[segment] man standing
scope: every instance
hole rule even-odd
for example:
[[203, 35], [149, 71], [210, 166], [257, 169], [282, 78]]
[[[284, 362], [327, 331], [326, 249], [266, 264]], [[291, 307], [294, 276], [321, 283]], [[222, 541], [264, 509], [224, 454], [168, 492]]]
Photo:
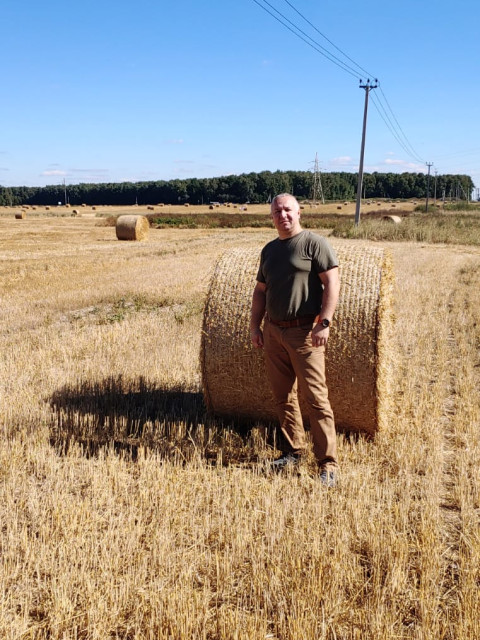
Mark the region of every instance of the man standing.
[[[271, 463], [272, 469], [281, 469], [297, 463], [306, 448], [305, 434], [297, 394], [297, 383], [308, 409], [313, 448], [322, 484], [333, 487], [336, 482], [337, 458], [334, 416], [329, 401], [325, 373], [325, 348], [338, 299], [340, 286], [337, 260], [334, 250], [325, 238], [303, 229], [300, 223], [300, 205], [291, 194], [279, 194], [271, 203], [271, 214], [279, 236], [263, 248], [252, 301], [251, 320], [251, 339], [254, 346], [264, 349], [266, 368], [273, 394], [282, 432], [287, 446], [282, 456]], [[264, 318], [263, 333], [260, 325]]]

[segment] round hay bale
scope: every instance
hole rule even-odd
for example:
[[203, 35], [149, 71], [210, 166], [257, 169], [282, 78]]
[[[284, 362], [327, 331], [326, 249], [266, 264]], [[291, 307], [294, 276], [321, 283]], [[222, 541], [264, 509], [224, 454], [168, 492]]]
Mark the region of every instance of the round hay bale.
[[154, 206], [150, 205], [148, 205], [147, 208], [149, 210], [154, 211]]
[[400, 216], [394, 215], [386, 215], [381, 218], [384, 220], [384, 221], [396, 224], [400, 224], [402, 220]]
[[118, 240], [136, 240], [138, 241], [146, 239], [149, 229], [149, 221], [145, 216], [137, 215], [123, 215], [118, 217], [116, 224], [116, 235]]
[[15, 215], [15, 219], [25, 219], [26, 217], [26, 212], [24, 211], [20, 211], [22, 212], [16, 212]]
[[45, 208], [47, 211], [51, 209], [49, 208], [51, 207], [47, 206]]
[[340, 205], [338, 205], [337, 208], [337, 210], [342, 210], [342, 206]]
[[[340, 265], [341, 289], [339, 302], [332, 327], [326, 357], [329, 393], [338, 430], [363, 431], [372, 434], [386, 426], [393, 396], [391, 383], [393, 364], [393, 270], [390, 256], [381, 248], [334, 242]], [[212, 414], [229, 418], [266, 421], [276, 420], [273, 400], [267, 379], [262, 351], [251, 346], [249, 326], [252, 291], [255, 285], [260, 253], [260, 249], [235, 249], [226, 253], [218, 260], [212, 277], [204, 311], [201, 352], [202, 383], [206, 406]], [[306, 411], [301, 407], [306, 422]]]

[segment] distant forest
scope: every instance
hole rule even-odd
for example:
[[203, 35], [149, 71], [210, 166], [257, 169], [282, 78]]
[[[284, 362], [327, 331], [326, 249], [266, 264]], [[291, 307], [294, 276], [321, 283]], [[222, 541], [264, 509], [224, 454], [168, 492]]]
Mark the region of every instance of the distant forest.
[[[60, 204], [82, 205], [142, 205], [163, 203], [168, 204], [207, 204], [211, 202], [256, 203], [269, 202], [275, 194], [285, 192], [292, 193], [300, 200], [312, 199], [313, 172], [304, 171], [265, 171], [261, 172], [209, 178], [143, 182], [62, 184], [42, 187], [0, 187], [0, 205], [54, 205]], [[427, 176], [423, 173], [373, 173], [364, 173], [362, 197], [367, 198], [388, 198], [392, 199], [425, 198], [427, 191]], [[469, 200], [474, 186], [470, 175], [430, 175], [429, 195], [441, 199]], [[321, 173], [321, 183], [324, 199], [328, 201], [356, 199], [358, 174], [345, 172]]]

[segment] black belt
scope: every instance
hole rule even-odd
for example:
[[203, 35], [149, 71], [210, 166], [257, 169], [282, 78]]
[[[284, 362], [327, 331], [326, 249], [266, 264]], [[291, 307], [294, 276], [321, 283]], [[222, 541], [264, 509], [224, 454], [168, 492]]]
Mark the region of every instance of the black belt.
[[297, 317], [291, 320], [281, 321], [276, 321], [268, 317], [269, 322], [274, 325], [284, 328], [288, 328], [292, 327], [303, 326], [310, 324], [313, 324], [318, 316], [314, 315], [309, 315], [307, 316], [303, 316]]

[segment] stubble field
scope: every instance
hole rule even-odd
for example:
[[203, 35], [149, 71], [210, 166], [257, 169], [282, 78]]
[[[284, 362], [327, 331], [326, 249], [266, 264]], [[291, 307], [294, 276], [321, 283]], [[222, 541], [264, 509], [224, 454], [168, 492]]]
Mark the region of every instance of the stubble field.
[[204, 639], [212, 640], [423, 639], [473, 640], [480, 637], [480, 436], [480, 324], [480, 248], [399, 242], [386, 244], [396, 268], [395, 407], [387, 428], [373, 439], [339, 435], [340, 483], [334, 491], [322, 489], [307, 466], [299, 475], [270, 476], [260, 473], [261, 461], [272, 455], [271, 430], [253, 424], [250, 433], [205, 415], [200, 388], [199, 357], [202, 310], [212, 267], [220, 253], [234, 247], [260, 247], [275, 234], [269, 229], [213, 230], [151, 229], [146, 242], [119, 242], [112, 227], [97, 226], [97, 218], [30, 216], [24, 220], [0, 216], [0, 492], [0, 637], [7, 640]]

